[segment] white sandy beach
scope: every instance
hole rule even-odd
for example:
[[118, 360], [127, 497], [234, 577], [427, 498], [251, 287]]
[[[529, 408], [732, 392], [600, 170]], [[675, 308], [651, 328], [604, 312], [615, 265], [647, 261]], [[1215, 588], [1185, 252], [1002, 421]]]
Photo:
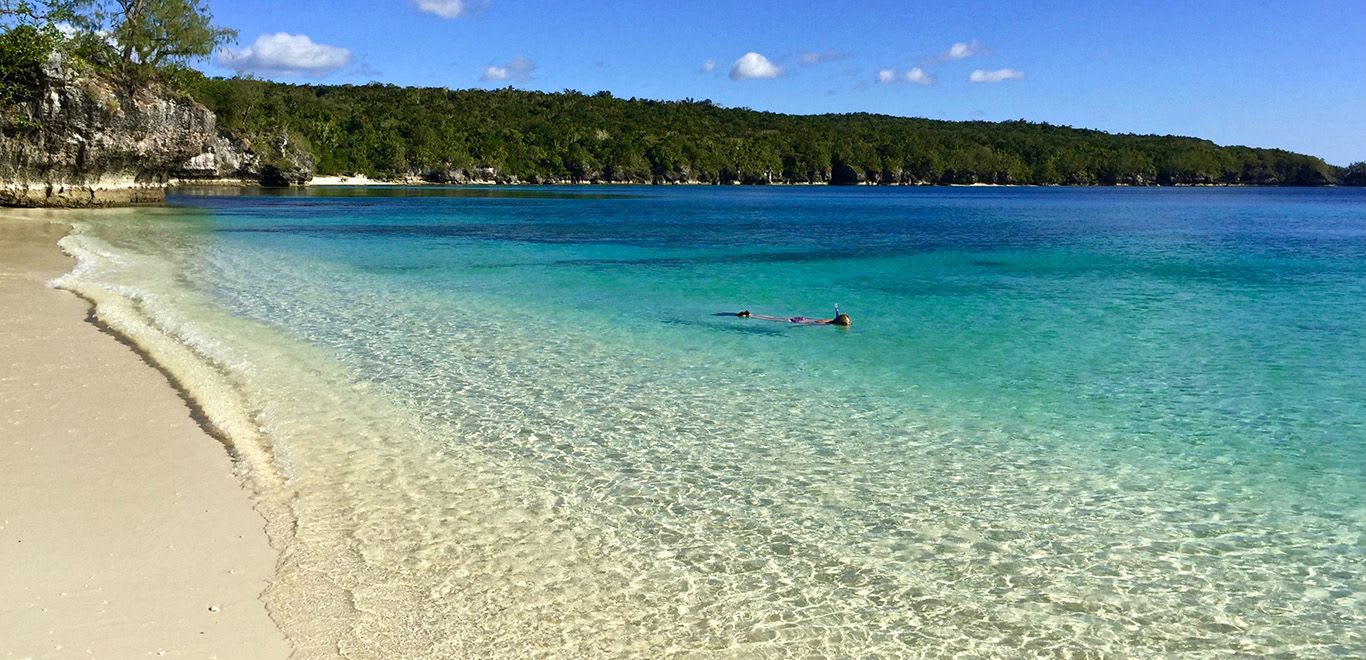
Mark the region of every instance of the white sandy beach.
[[57, 657], [286, 657], [290, 649], [259, 598], [277, 561], [248, 495], [231, 472], [231, 461], [223, 446], [199, 427], [186, 404], [165, 377], [128, 347], [87, 321], [89, 304], [70, 293], [49, 288], [46, 283], [74, 265], [56, 246], [66, 227], [48, 221], [60, 214], [0, 209], [0, 658]]

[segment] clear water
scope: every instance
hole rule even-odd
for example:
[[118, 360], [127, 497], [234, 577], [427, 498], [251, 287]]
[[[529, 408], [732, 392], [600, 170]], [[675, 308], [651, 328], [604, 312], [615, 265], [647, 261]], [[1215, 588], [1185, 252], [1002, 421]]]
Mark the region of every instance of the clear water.
[[[266, 601], [303, 656], [844, 656], [1200, 653], [1347, 655], [1366, 652], [1366, 203], [1362, 190], [1128, 189], [629, 189], [316, 189], [285, 195], [202, 193], [173, 197], [178, 209], [92, 214], [65, 243], [82, 265], [62, 283], [98, 301], [101, 317], [169, 368], [233, 444], [260, 497], [284, 560]], [[836, 302], [855, 319], [851, 329], [738, 319], [723, 312], [829, 317]]]

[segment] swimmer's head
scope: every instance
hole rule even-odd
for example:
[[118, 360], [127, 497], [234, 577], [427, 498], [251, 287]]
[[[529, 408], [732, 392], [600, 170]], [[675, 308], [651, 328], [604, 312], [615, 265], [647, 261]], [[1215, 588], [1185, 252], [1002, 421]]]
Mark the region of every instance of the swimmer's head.
[[852, 321], [849, 315], [842, 313], [837, 315], [832, 321], [832, 325], [843, 326], [852, 326]]
[[741, 311], [736, 314], [737, 316], [743, 318], [747, 318], [751, 315], [750, 311], [746, 310], [742, 311]]

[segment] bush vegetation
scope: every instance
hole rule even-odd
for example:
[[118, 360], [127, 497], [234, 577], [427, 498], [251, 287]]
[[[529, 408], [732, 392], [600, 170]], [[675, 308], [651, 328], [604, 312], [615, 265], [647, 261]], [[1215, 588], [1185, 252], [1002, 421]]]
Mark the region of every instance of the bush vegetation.
[[216, 113], [221, 127], [237, 134], [288, 134], [316, 157], [319, 173], [443, 177], [445, 171], [495, 167], [500, 174], [526, 181], [740, 182], [1017, 183], [1078, 185], [1151, 184], [1240, 184], [1319, 185], [1337, 182], [1341, 172], [1317, 158], [1280, 150], [1221, 146], [1196, 138], [1113, 134], [1031, 122], [956, 122], [862, 114], [796, 116], [720, 107], [709, 101], [619, 99], [606, 92], [589, 95], [570, 90], [554, 93], [502, 89], [489, 91], [399, 87], [391, 85], [292, 85], [238, 78], [199, 78], [186, 81], [186, 90]]

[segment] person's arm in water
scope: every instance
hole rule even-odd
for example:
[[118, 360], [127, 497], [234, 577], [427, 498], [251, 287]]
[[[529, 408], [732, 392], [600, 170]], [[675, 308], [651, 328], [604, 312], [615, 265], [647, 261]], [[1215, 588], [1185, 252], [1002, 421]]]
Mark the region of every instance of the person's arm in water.
[[819, 319], [799, 316], [795, 317], [780, 317], [764, 315], [755, 315], [746, 310], [741, 312], [737, 313], [738, 317], [780, 322], [784, 322], [807, 325], [834, 325], [846, 327], [852, 325], [851, 318], [846, 314], [841, 313], [830, 319]]
[[735, 314], [741, 318], [745, 318], [762, 320], [784, 322], [790, 321], [790, 319], [785, 317], [780, 317], [765, 315], [759, 315], [751, 313], [747, 310]]

